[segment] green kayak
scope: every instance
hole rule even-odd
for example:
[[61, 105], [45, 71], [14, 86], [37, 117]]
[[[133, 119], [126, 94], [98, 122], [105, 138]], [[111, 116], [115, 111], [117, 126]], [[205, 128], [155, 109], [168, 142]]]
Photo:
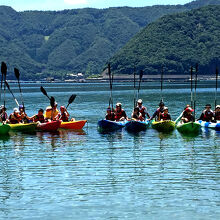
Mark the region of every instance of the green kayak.
[[192, 122], [184, 123], [181, 121], [180, 120], [177, 124], [176, 129], [177, 127], [177, 129], [180, 133], [189, 134], [195, 134], [199, 133], [201, 127], [200, 123], [196, 122]]
[[152, 128], [157, 130], [161, 132], [170, 132], [174, 130], [175, 128], [175, 123], [174, 121], [166, 120], [164, 121], [153, 121], [152, 124]]
[[11, 128], [11, 130], [16, 131], [24, 132], [28, 133], [32, 133], [32, 132], [36, 131], [37, 123], [29, 123], [25, 124], [19, 123], [17, 124], [8, 124]]
[[9, 130], [10, 130], [10, 126], [7, 124], [0, 123], [0, 134], [1, 136], [7, 134], [8, 134]]

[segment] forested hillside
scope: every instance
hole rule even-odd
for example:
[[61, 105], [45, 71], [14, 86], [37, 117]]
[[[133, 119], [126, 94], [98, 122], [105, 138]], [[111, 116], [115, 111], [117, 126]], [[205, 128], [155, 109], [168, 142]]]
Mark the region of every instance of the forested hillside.
[[144, 70], [146, 74], [160, 74], [160, 70], [163, 65], [166, 69], [166, 72], [170, 74], [188, 74], [191, 65], [199, 64], [201, 74], [214, 74], [216, 65], [220, 65], [220, 6], [207, 6], [202, 8], [188, 12], [165, 16], [150, 24], [127, 43], [110, 61], [114, 72], [123, 74], [132, 73], [135, 65], [137, 70]]
[[8, 78], [14, 77], [12, 71], [14, 67], [19, 68], [22, 75], [22, 79], [38, 79], [53, 75], [57, 77], [61, 77], [68, 73], [82, 72], [88, 75], [100, 73], [107, 60], [111, 57], [135, 35], [139, 31], [148, 24], [164, 15], [189, 10], [193, 8], [197, 8], [207, 4], [220, 4], [219, 0], [200, 0], [185, 5], [167, 6], [157, 6], [138, 8], [123, 7], [104, 9], [93, 9], [89, 8], [73, 10], [55, 11], [33, 11], [17, 12], [11, 8], [6, 6], [0, 6], [0, 60], [5, 61], [8, 65], [9, 69]]

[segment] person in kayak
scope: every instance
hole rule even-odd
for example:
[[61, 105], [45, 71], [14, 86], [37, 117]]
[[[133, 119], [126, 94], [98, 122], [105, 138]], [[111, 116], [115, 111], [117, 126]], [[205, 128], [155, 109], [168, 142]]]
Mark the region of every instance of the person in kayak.
[[151, 120], [155, 118], [156, 120], [156, 122], [159, 118], [160, 113], [163, 113], [164, 109], [164, 103], [162, 101], [159, 103], [159, 107], [150, 118], [150, 120]]
[[111, 107], [108, 107], [106, 111], [105, 119], [107, 120], [114, 121], [115, 121], [115, 115], [114, 110], [112, 111]]
[[24, 110], [24, 106], [23, 105], [19, 105], [19, 113], [21, 117], [23, 123], [29, 123], [28, 117]]
[[56, 120], [56, 118], [59, 113], [59, 112], [57, 108], [57, 102], [55, 102], [54, 105], [54, 107], [50, 106], [47, 107], [45, 113], [45, 115], [44, 116], [46, 121], [51, 121]]
[[159, 116], [159, 121], [171, 120], [171, 117], [168, 111], [168, 107], [164, 107], [163, 109], [163, 113], [160, 113]]
[[19, 112], [18, 108], [14, 108], [13, 113], [11, 113], [9, 117], [9, 121], [11, 124], [15, 124], [23, 122], [22, 121], [22, 119], [19, 113]]
[[144, 119], [141, 113], [140, 112], [139, 107], [135, 107], [131, 116], [132, 120], [138, 120], [143, 121]]
[[193, 110], [194, 111], [191, 107], [187, 107], [187, 109], [186, 107], [183, 113], [183, 117], [182, 115], [181, 119], [183, 122], [184, 123], [193, 122], [194, 120], [195, 122], [194, 117], [192, 114]]
[[206, 104], [205, 109], [202, 113], [199, 119], [197, 120], [207, 121], [205, 122], [210, 122], [214, 120], [214, 113], [211, 109], [211, 105], [210, 104]]
[[215, 109], [214, 116], [214, 118], [215, 122], [220, 121], [220, 105], [217, 105]]
[[38, 114], [36, 114], [31, 117], [27, 117], [28, 119], [29, 120], [34, 122], [38, 122], [43, 123], [45, 122], [44, 113], [43, 115], [44, 111], [43, 109], [39, 109], [38, 112]]
[[6, 110], [6, 108], [3, 104], [0, 108], [0, 122], [5, 123], [9, 122], [8, 117]]
[[[64, 122], [68, 122], [69, 120], [69, 116], [70, 116], [66, 108], [64, 107], [66, 106], [61, 106], [60, 109], [60, 114], [59, 112], [56, 118], [58, 120], [60, 120]], [[75, 121], [74, 117], [73, 119], [72, 117], [71, 121]]]
[[122, 104], [121, 103], [117, 103], [116, 106], [115, 115], [115, 119], [116, 121], [120, 121], [127, 120], [128, 119], [126, 113], [122, 108]]
[[147, 109], [144, 105], [143, 107], [143, 103], [142, 99], [139, 99], [137, 102], [137, 107], [139, 108], [139, 112], [141, 113], [143, 118], [144, 118], [145, 121], [147, 115], [148, 118], [150, 118], [150, 116], [148, 112], [147, 113]]

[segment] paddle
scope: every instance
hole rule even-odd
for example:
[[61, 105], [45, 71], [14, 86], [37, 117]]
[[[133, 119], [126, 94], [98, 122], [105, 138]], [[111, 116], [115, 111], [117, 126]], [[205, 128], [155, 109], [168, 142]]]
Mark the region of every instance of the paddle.
[[193, 105], [193, 68], [191, 65], [191, 108]]
[[67, 109], [70, 104], [75, 100], [76, 96], [74, 93], [73, 95], [71, 95], [68, 101], [68, 104], [66, 108]]
[[139, 95], [140, 87], [143, 76], [144, 73], [143, 70], [140, 70], [139, 80], [138, 93], [137, 100], [139, 97]]
[[23, 97], [20, 84], [20, 74], [18, 69], [16, 68], [14, 68], [14, 72], [16, 77], [18, 81], [19, 91], [20, 91], [21, 99], [23, 107], [24, 112], [25, 112], [24, 101], [23, 102]]
[[198, 70], [198, 63], [196, 63], [196, 68], [195, 66], [196, 71], [195, 78], [195, 86], [194, 99], [194, 122], [195, 120], [195, 116], [196, 116], [195, 112], [197, 111], [195, 111], [196, 105], [196, 94], [197, 84]]
[[134, 109], [136, 106], [136, 68], [134, 65]]
[[14, 100], [19, 107], [19, 104], [12, 91], [11, 90], [9, 85], [7, 81], [5, 81], [5, 83], [8, 89], [12, 96], [13, 96]]
[[[6, 63], [2, 62], [1, 70], [2, 72], [2, 79], [4, 82], [4, 108], [5, 106], [5, 97], [6, 85], [5, 84], [7, 71], [7, 67]], [[1, 86], [1, 91], [2, 89], [2, 84]]]
[[1, 100], [1, 96], [3, 83], [3, 79], [6, 74], [7, 70], [7, 66], [3, 61], [1, 64], [1, 71], [2, 75], [1, 80], [1, 85], [0, 98], [0, 102]]
[[50, 104], [52, 108], [55, 106], [55, 99], [52, 95], [50, 99]]
[[108, 65], [108, 73], [109, 77], [110, 89], [110, 93], [109, 106], [112, 105], [112, 110], [113, 108], [113, 103], [112, 94], [112, 90], [113, 86], [112, 88], [113, 82], [113, 74], [111, 74], [111, 70], [110, 63]]
[[41, 86], [40, 89], [43, 94], [50, 100], [50, 98], [47, 93], [45, 89]]
[[216, 67], [216, 85], [215, 98], [215, 109], [217, 105], [217, 97], [218, 83], [218, 67]]
[[163, 102], [162, 92], [163, 90], [163, 80], [164, 70], [162, 66], [161, 75], [161, 102]]

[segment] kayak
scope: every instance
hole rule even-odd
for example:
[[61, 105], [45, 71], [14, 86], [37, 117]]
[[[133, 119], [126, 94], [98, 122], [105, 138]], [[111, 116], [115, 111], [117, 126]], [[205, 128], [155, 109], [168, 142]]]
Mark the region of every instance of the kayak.
[[78, 130], [82, 129], [87, 121], [88, 120], [81, 120], [79, 121], [73, 121], [65, 122], [61, 122], [60, 128], [65, 129], [73, 129]]
[[153, 121], [152, 124], [152, 128], [153, 128], [159, 131], [164, 132], [169, 132], [174, 130], [175, 128], [175, 123], [174, 121], [166, 120], [164, 121]]
[[30, 133], [36, 131], [37, 125], [37, 123], [30, 123], [22, 124], [24, 123], [19, 123], [17, 124], [7, 124], [10, 126], [11, 130], [15, 131], [26, 132]]
[[217, 123], [211, 122], [207, 122], [200, 120], [197, 122], [200, 123], [202, 127], [214, 129], [220, 131], [220, 121], [215, 122]]
[[99, 120], [98, 123], [98, 129], [102, 132], [112, 132], [114, 131], [119, 130], [124, 127], [127, 122], [128, 121], [119, 121], [119, 122], [107, 120], [103, 119], [104, 120]]
[[61, 121], [59, 120], [55, 121], [54, 121], [42, 123], [37, 126], [38, 130], [42, 131], [46, 131], [51, 132], [57, 131], [61, 124]]
[[179, 121], [176, 126], [177, 130], [181, 133], [188, 134], [198, 134], [201, 128], [201, 124], [200, 124], [197, 122], [192, 122], [184, 123], [181, 121]]
[[8, 134], [8, 133], [11, 128], [8, 124], [6, 124], [0, 123], [0, 135], [3, 135]]
[[133, 120], [129, 121], [128, 121], [125, 125], [126, 130], [130, 132], [136, 132], [145, 131], [150, 125], [150, 124], [149, 120], [144, 121], [140, 121]]

